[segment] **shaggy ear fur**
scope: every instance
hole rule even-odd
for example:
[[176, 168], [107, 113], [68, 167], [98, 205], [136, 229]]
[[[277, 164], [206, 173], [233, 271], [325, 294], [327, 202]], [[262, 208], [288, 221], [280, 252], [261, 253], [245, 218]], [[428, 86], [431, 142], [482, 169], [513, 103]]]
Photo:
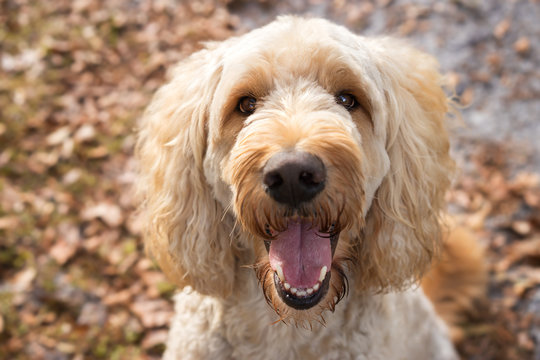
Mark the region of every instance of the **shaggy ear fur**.
[[378, 70], [381, 74], [382, 89], [390, 89], [384, 93], [385, 101], [384, 109], [386, 121], [386, 150], [390, 159], [390, 169], [378, 190], [367, 218], [366, 231], [358, 249], [359, 263], [363, 267], [359, 275], [364, 282], [382, 290], [402, 288], [419, 279], [428, 267], [441, 244], [440, 214], [444, 204], [444, 195], [449, 186], [454, 164], [449, 155], [449, 142], [445, 123], [446, 115], [450, 109], [450, 103], [443, 90], [437, 60], [399, 41], [391, 39], [373, 39]]
[[225, 296], [232, 291], [234, 276], [234, 260], [229, 237], [231, 230], [222, 218], [224, 213], [222, 208], [215, 200], [204, 176], [203, 163], [206, 147], [208, 114], [213, 95], [221, 75], [219, 56], [215, 51], [205, 50], [195, 54], [177, 67], [170, 82], [158, 91], [142, 119], [136, 151], [140, 164], [140, 179], [137, 187], [144, 198], [143, 209], [146, 247], [170, 279], [181, 288], [188, 284], [201, 293], [216, 296]]

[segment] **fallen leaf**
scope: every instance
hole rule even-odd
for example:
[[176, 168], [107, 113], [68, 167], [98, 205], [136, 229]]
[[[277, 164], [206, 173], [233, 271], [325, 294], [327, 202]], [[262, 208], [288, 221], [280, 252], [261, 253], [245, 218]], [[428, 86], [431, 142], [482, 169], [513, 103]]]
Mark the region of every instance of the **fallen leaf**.
[[521, 37], [515, 42], [513, 46], [515, 51], [520, 55], [527, 55], [530, 51], [531, 47], [530, 40], [526, 37]]
[[540, 257], [540, 237], [536, 237], [529, 239], [525, 240], [517, 241], [511, 244], [506, 250], [506, 256], [498, 263], [496, 267], [498, 271], [504, 271], [510, 267], [513, 264], [525, 258]]
[[58, 129], [49, 135], [47, 136], [46, 140], [47, 144], [52, 146], [60, 144], [66, 140], [69, 137], [70, 133], [70, 129], [67, 125]]
[[530, 234], [532, 230], [532, 226], [530, 222], [528, 221], [514, 221], [512, 224], [512, 229], [517, 233], [520, 235], [526, 235]]
[[23, 292], [28, 290], [36, 276], [37, 272], [35, 268], [29, 267], [15, 274], [12, 280], [9, 282], [12, 287], [12, 292]]
[[169, 331], [161, 329], [163, 330], [154, 330], [147, 333], [143, 339], [141, 343], [141, 346], [145, 349], [149, 349], [158, 345], [165, 344], [167, 341], [168, 336], [168, 332]]
[[510, 185], [511, 189], [517, 191], [529, 188], [535, 188], [540, 186], [540, 175], [538, 174], [526, 172], [521, 172], [514, 178]]
[[174, 314], [171, 304], [162, 299], [150, 300], [143, 299], [137, 300], [131, 304], [130, 308], [138, 317], [145, 328], [154, 328], [168, 325]]
[[106, 147], [104, 146], [99, 146], [89, 150], [87, 153], [88, 158], [92, 159], [96, 159], [103, 158], [109, 155], [109, 153]]
[[82, 325], [90, 326], [95, 325], [101, 326], [105, 323], [107, 316], [107, 312], [106, 307], [102, 304], [98, 302], [89, 302], [84, 304], [79, 315], [77, 319], [77, 324]]
[[[126, 303], [130, 302], [130, 301], [134, 294], [134, 292], [132, 288], [128, 288], [130, 289], [126, 289], [119, 291], [108, 293], [106, 295], [103, 299], [103, 303], [108, 306], [109, 306]], [[139, 285], [139, 290], [142, 290], [142, 286]]]
[[474, 100], [474, 89], [471, 87], [469, 87], [464, 90], [460, 97], [460, 101], [461, 105], [466, 106], [470, 105]]
[[50, 255], [57, 263], [61, 265], [65, 264], [68, 260], [72, 258], [81, 244], [81, 239], [80, 232], [78, 226], [73, 224], [67, 223], [61, 223], [58, 228], [58, 233], [60, 237], [53, 245], [50, 250]]
[[484, 228], [485, 221], [488, 216], [492, 211], [492, 207], [491, 203], [486, 201], [482, 207], [477, 211], [472, 214], [466, 216], [465, 222], [468, 227], [473, 230], [479, 230]]
[[81, 178], [82, 174], [82, 173], [81, 169], [76, 168], [72, 168], [64, 175], [62, 179], [62, 183], [65, 185], [71, 185], [75, 183]]
[[80, 217], [84, 220], [90, 220], [98, 218], [105, 222], [105, 223], [111, 227], [118, 227], [123, 223], [124, 219], [122, 209], [118, 206], [114, 204], [106, 202], [103, 202], [96, 205], [83, 209]]
[[53, 259], [60, 265], [65, 264], [75, 253], [77, 249], [77, 246], [73, 244], [61, 240], [56, 242], [54, 246], [50, 249], [50, 254]]
[[81, 143], [92, 140], [94, 139], [96, 135], [96, 131], [93, 125], [89, 124], [85, 124], [79, 128], [75, 133], [74, 136], [74, 140], [79, 143]]
[[20, 222], [19, 217], [15, 216], [7, 216], [3, 217], [0, 217], [0, 229], [5, 229], [10, 230], [14, 229], [19, 226]]
[[498, 40], [502, 39], [508, 32], [510, 28], [511, 24], [510, 20], [506, 18], [501, 21], [496, 25], [494, 29], [493, 34]]

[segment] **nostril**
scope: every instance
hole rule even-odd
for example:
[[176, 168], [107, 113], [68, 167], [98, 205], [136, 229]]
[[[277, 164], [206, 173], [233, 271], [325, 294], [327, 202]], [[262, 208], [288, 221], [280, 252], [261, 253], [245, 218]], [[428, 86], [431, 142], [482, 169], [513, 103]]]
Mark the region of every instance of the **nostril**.
[[304, 171], [300, 173], [299, 179], [300, 183], [301, 183], [307, 186], [316, 186], [320, 184], [323, 180], [324, 179], [320, 179], [321, 177], [322, 176], [317, 176], [312, 172], [306, 171]]
[[274, 188], [278, 187], [283, 184], [283, 179], [281, 175], [277, 172], [270, 172], [265, 175], [263, 180], [264, 184], [270, 188]]
[[309, 172], [303, 171], [305, 172], [300, 173], [299, 180], [301, 183], [308, 186], [313, 185], [313, 175]]

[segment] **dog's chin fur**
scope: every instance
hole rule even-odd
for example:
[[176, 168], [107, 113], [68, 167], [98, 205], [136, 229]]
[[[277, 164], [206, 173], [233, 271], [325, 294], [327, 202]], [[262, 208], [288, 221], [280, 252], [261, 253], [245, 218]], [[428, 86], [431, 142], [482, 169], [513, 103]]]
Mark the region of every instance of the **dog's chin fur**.
[[[220, 308], [219, 329], [238, 326], [238, 320], [227, 320], [232, 313], [250, 311], [226, 306], [228, 299], [240, 299], [250, 306], [265, 298], [274, 312], [276, 323], [283, 322], [310, 329], [319, 323], [329, 323], [340, 301], [350, 292], [347, 309], [361, 297], [383, 302], [376, 294], [405, 290], [421, 278], [441, 247], [441, 215], [454, 164], [450, 157], [445, 118], [450, 109], [434, 59], [400, 41], [388, 38], [363, 38], [324, 20], [283, 17], [265, 27], [221, 43], [212, 43], [180, 64], [172, 73], [171, 81], [158, 91], [142, 119], [136, 151], [141, 167], [138, 188], [144, 197], [145, 241], [149, 251], [172, 281], [182, 288], [188, 286]], [[295, 309], [285, 303], [277, 292], [265, 242], [274, 241], [275, 234], [285, 230], [295, 218], [310, 223], [319, 231], [340, 236], [333, 254], [328, 291], [318, 303], [305, 310]], [[326, 168], [325, 188], [310, 201], [291, 207], [279, 203], [269, 195], [262, 183], [262, 172], [270, 158], [285, 151], [299, 151], [317, 156]], [[448, 339], [434, 315], [429, 315], [427, 336], [443, 343]], [[418, 314], [432, 314], [422, 296], [405, 293], [402, 302], [409, 305], [418, 300]], [[257, 100], [254, 112], [244, 112], [238, 103], [247, 95]], [[336, 101], [340, 94], [351, 94], [357, 106], [347, 108]], [[260, 285], [255, 292], [244, 272], [246, 267], [252, 267]], [[184, 311], [200, 321], [205, 315], [188, 306]], [[265, 327], [242, 313], [246, 327]], [[211, 341], [223, 341], [231, 347], [233, 335], [220, 335]], [[422, 354], [422, 346], [402, 345], [413, 354]], [[371, 319], [370, 327], [391, 319]], [[196, 332], [186, 338], [197, 338]], [[401, 345], [392, 348], [399, 353]]]
[[325, 319], [324, 312], [327, 310], [334, 312], [336, 305], [346, 296], [348, 289], [348, 281], [344, 270], [341, 264], [345, 263], [346, 259], [337, 258], [332, 265], [331, 280], [328, 292], [320, 302], [312, 308], [305, 310], [298, 310], [286, 305], [278, 295], [274, 283], [274, 272], [267, 261], [261, 261], [255, 265], [256, 273], [261, 285], [265, 298], [268, 303], [274, 310], [278, 316], [276, 322], [281, 322], [308, 329], [312, 329], [315, 323], [325, 325]]

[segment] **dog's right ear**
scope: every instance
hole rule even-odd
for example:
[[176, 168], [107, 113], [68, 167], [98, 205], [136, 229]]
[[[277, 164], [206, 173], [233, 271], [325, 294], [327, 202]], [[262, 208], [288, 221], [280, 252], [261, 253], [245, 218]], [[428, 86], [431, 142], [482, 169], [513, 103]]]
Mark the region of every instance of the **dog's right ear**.
[[177, 66], [170, 82], [159, 89], [140, 122], [136, 152], [140, 168], [137, 186], [139, 194], [143, 197], [142, 215], [146, 248], [158, 263], [170, 280], [181, 288], [187, 285], [204, 294], [224, 297], [232, 291], [234, 278], [234, 259], [229, 237], [231, 230], [222, 220], [223, 209], [214, 198], [211, 189], [204, 176], [203, 163], [207, 141], [207, 127], [210, 103], [221, 76], [219, 57], [216, 50], [201, 50]]

